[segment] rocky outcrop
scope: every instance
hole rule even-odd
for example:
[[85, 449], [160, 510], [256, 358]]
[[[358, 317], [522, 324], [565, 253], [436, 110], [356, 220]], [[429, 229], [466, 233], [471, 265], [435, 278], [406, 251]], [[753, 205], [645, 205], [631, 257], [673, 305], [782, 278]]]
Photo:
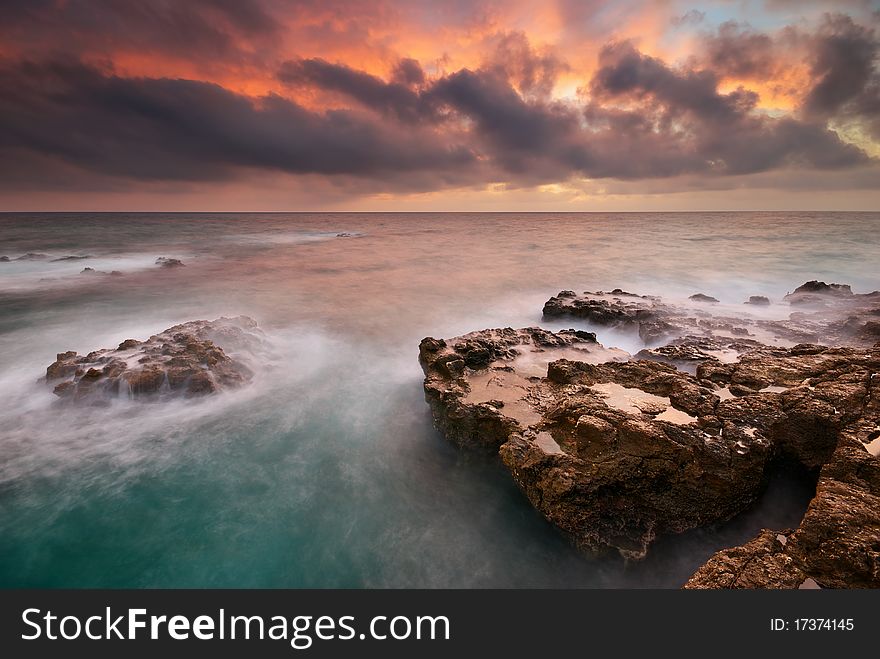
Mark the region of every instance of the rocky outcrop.
[[214, 321], [192, 321], [171, 327], [143, 341], [128, 338], [113, 349], [102, 349], [83, 355], [70, 351], [58, 354], [56, 361], [47, 368], [45, 380], [62, 400], [80, 403], [105, 403], [115, 398], [160, 399], [176, 396], [200, 396], [243, 385], [252, 378], [252, 372], [240, 358], [231, 355], [253, 352], [262, 344], [263, 338], [254, 321], [245, 315], [234, 318], [221, 318]]
[[749, 299], [743, 304], [748, 304], [758, 306], [769, 306], [770, 302], [769, 298], [765, 296], [754, 295], [749, 297]]
[[[809, 344], [780, 347], [766, 345], [752, 337], [718, 336], [719, 319], [695, 316], [690, 326], [712, 331], [680, 337], [661, 347], [642, 351], [631, 362], [596, 343], [593, 334], [571, 330], [555, 333], [536, 328], [487, 330], [451, 339], [426, 338], [420, 345], [420, 359], [425, 375], [425, 392], [437, 427], [459, 446], [496, 452], [533, 505], [587, 551], [613, 549], [630, 558], [643, 557], [657, 536], [722, 521], [745, 509], [760, 495], [767, 478], [779, 461], [793, 461], [820, 472], [816, 495], [798, 529], [768, 530], [748, 544], [719, 552], [688, 583], [688, 587], [817, 587], [880, 586], [880, 387], [880, 345], [837, 347]], [[630, 324], [677, 319], [660, 300], [617, 290], [605, 294], [563, 291], [545, 304], [545, 313], [578, 316], [599, 324]], [[821, 317], [811, 317], [819, 334], [843, 331], [821, 325]]]
[[[850, 345], [869, 346], [876, 342], [874, 325], [880, 316], [880, 292], [856, 294], [846, 285], [812, 281], [799, 287], [784, 299], [796, 308], [786, 319], [770, 320], [749, 315], [735, 316], [713, 313], [713, 306], [718, 300], [703, 294], [697, 294], [688, 298], [693, 305], [669, 303], [655, 296], [642, 296], [620, 290], [577, 293], [570, 290], [562, 291], [545, 302], [543, 313], [546, 318], [576, 318], [598, 326], [609, 326], [636, 331], [643, 342], [655, 345], [685, 336], [692, 336], [715, 339], [748, 338], [766, 344], [790, 346], [800, 343], [817, 343], [827, 345]], [[769, 299], [753, 295], [746, 304], [757, 306], [769, 304]]]
[[[615, 548], [630, 557], [642, 557], [657, 534], [673, 533], [728, 518], [747, 507], [759, 495], [773, 457], [786, 456], [813, 468], [828, 461], [843, 430], [865, 421], [864, 399], [872, 368], [880, 371], [880, 351], [800, 346], [790, 350], [759, 348], [745, 354], [738, 364], [705, 359], [693, 376], [656, 361], [605, 362], [605, 348], [570, 334], [530, 330], [489, 330], [446, 341], [429, 338], [421, 342], [420, 357], [426, 375], [425, 390], [437, 426], [456, 444], [496, 450], [528, 498], [549, 519], [587, 549]], [[583, 354], [574, 357], [560, 353], [580, 349]]]
[[833, 283], [829, 284], [821, 281], [811, 280], [796, 288], [793, 292], [786, 295], [783, 299], [793, 305], [804, 304], [824, 304], [829, 297], [844, 298], [852, 297], [853, 293], [849, 285]]

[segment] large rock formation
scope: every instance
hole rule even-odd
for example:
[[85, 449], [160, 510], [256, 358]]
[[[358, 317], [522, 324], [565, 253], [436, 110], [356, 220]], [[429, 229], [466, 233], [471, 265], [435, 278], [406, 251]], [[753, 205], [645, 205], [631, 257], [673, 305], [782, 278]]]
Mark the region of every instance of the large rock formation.
[[171, 327], [143, 341], [128, 338], [113, 349], [102, 349], [83, 355], [70, 351], [58, 354], [56, 361], [47, 368], [45, 379], [60, 399], [82, 403], [103, 403], [115, 398], [155, 399], [178, 395], [199, 396], [242, 385], [251, 379], [253, 373], [241, 360], [226, 353], [253, 352], [264, 341], [254, 321], [244, 315], [234, 318], [222, 318], [212, 321], [192, 321]]
[[[598, 344], [592, 334], [570, 330], [554, 333], [535, 328], [487, 330], [448, 340], [427, 338], [420, 344], [420, 359], [425, 375], [425, 391], [436, 425], [453, 443], [497, 452], [531, 503], [586, 550], [616, 549], [628, 557], [643, 557], [655, 536], [722, 521], [745, 509], [758, 497], [777, 460], [797, 461], [809, 469], [822, 469], [816, 496], [798, 530], [767, 531], [745, 546], [720, 552], [690, 580], [688, 587], [742, 587], [880, 586], [880, 388], [880, 347], [832, 347], [804, 344], [783, 348], [717, 332], [717, 319], [710, 318], [709, 331], [678, 338], [665, 347], [641, 352], [633, 362]], [[546, 304], [545, 309], [614, 324], [666, 322], [671, 316], [660, 300], [617, 291], [580, 296], [565, 290]], [[699, 317], [681, 326], [706, 328]]]

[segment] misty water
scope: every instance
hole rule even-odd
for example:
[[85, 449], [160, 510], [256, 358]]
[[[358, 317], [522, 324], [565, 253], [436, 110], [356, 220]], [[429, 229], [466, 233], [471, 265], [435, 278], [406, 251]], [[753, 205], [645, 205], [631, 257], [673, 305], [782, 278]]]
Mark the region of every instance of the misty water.
[[[766, 295], [777, 303], [749, 312], [784, 318], [790, 311], [780, 297], [810, 278], [847, 283], [860, 292], [880, 288], [877, 260], [880, 213], [695, 213], [691, 214], [8, 214], [0, 216], [0, 264], [0, 587], [678, 587], [714, 550], [749, 540], [761, 527], [795, 527], [812, 493], [810, 478], [782, 472], [755, 507], [726, 524], [659, 541], [645, 561], [627, 563], [615, 555], [592, 559], [581, 554], [532, 508], [496, 459], [460, 452], [435, 432], [422, 394], [417, 345], [424, 336], [446, 337], [489, 327], [594, 328], [602, 342], [633, 352], [642, 347], [636, 336], [572, 322], [543, 322], [542, 302], [560, 290], [624, 289], [678, 299], [699, 291], [716, 297], [733, 313], [744, 313], [748, 295]], [[128, 337], [141, 339], [179, 322], [242, 314], [256, 318], [271, 344], [250, 386], [205, 398], [154, 403], [120, 400], [107, 407], [61, 405], [40, 377], [58, 352], [112, 347]], [[181, 259], [187, 266], [168, 270], [153, 265], [158, 256]], [[122, 276], [80, 273], [84, 266]], [[49, 257], [16, 260], [29, 252]]]

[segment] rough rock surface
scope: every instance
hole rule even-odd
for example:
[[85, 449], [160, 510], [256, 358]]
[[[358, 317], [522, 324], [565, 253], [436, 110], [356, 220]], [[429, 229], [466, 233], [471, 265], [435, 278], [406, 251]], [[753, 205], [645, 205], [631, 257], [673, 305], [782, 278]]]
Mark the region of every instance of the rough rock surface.
[[[859, 428], [844, 430], [830, 461], [821, 470], [816, 496], [811, 502], [803, 520], [795, 531], [763, 530], [758, 537], [744, 545], [718, 552], [688, 580], [684, 588], [792, 588], [823, 587], [833, 588], [880, 587], [880, 459], [865, 450], [865, 444], [859, 438]], [[872, 404], [876, 406], [878, 397], [875, 392]]]
[[425, 392], [438, 426], [450, 440], [460, 445], [494, 451], [507, 440], [510, 433], [541, 421], [537, 406], [546, 391], [537, 385], [546, 372], [549, 361], [565, 357], [598, 363], [616, 359], [622, 361], [628, 359], [628, 354], [619, 350], [609, 350], [598, 344], [593, 333], [571, 330], [554, 333], [538, 328], [514, 329], [506, 328], [476, 332], [449, 340], [426, 338], [420, 343], [420, 361], [426, 372]]
[[672, 364], [681, 370], [695, 374], [697, 365], [708, 362], [731, 363], [737, 361], [742, 354], [759, 347], [765, 347], [760, 342], [746, 338], [716, 338], [688, 335], [671, 341], [663, 346], [639, 351], [635, 356], [636, 359], [644, 359]]
[[252, 379], [252, 371], [241, 361], [227, 354], [227, 349], [233, 353], [252, 351], [262, 343], [262, 337], [254, 320], [244, 316], [233, 318], [222, 318], [212, 321], [192, 321], [171, 327], [145, 341], [127, 338], [114, 349], [102, 349], [83, 355], [70, 351], [58, 354], [56, 361], [47, 368], [45, 379], [53, 388], [54, 393], [64, 400], [86, 403], [103, 403], [115, 398], [159, 399], [177, 395], [198, 396], [240, 386]]
[[[796, 530], [766, 531], [748, 544], [717, 553], [688, 583], [687, 587], [833, 587], [880, 586], [880, 379], [880, 345], [831, 347], [819, 345], [767, 346], [751, 337], [690, 335], [638, 354], [633, 362], [597, 344], [591, 334], [570, 330], [555, 333], [532, 328], [481, 331], [449, 340], [426, 338], [420, 344], [420, 359], [425, 375], [425, 391], [436, 425], [453, 443], [497, 452], [532, 504], [586, 550], [616, 549], [627, 557], [642, 558], [657, 535], [677, 532], [726, 519], [747, 508], [761, 493], [767, 477], [779, 460], [796, 461], [811, 469], [821, 468], [817, 492], [800, 526]], [[564, 291], [548, 302], [549, 308], [612, 324], [649, 322], [669, 318], [659, 300], [617, 290], [586, 296]]]

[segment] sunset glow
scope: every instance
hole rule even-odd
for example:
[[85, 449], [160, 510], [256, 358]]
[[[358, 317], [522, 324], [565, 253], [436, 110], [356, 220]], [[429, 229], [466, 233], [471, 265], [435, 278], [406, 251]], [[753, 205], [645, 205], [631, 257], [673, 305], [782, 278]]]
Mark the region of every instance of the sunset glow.
[[880, 3], [866, 0], [831, 3], [754, 0], [703, 3], [594, 0], [435, 2], [269, 0], [161, 2], [37, 0], [5, 3], [0, 11], [0, 121], [3, 127], [0, 206], [5, 210], [578, 210], [821, 208], [875, 210], [880, 202]]

